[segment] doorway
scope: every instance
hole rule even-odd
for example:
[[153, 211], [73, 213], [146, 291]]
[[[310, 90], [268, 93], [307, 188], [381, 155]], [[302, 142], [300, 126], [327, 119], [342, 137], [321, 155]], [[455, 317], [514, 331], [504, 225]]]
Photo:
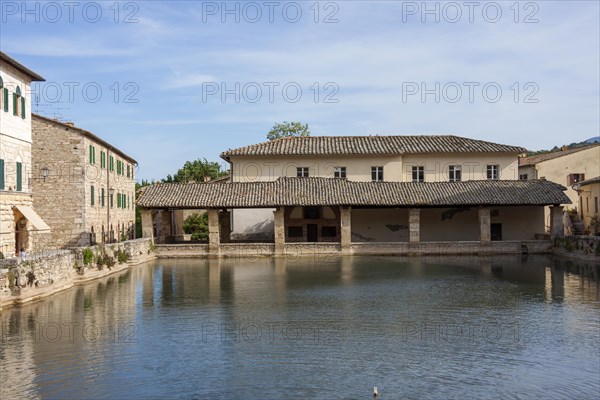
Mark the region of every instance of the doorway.
[[491, 226], [491, 240], [494, 241], [501, 241], [502, 239], [502, 224], [498, 223], [492, 223]]
[[307, 224], [307, 242], [317, 242], [318, 240], [318, 228], [317, 224]]

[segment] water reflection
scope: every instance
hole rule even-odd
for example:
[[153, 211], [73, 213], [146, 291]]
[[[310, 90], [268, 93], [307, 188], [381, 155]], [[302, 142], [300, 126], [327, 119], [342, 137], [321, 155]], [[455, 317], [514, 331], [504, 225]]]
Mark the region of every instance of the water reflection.
[[375, 384], [380, 388], [381, 398], [466, 397], [487, 398], [529, 396], [588, 398], [600, 390], [599, 373], [600, 307], [599, 264], [540, 256], [458, 257], [333, 257], [285, 259], [163, 260], [122, 272], [30, 305], [10, 309], [1, 314], [0, 371], [0, 398], [138, 398], [147, 397], [316, 398], [366, 398]]

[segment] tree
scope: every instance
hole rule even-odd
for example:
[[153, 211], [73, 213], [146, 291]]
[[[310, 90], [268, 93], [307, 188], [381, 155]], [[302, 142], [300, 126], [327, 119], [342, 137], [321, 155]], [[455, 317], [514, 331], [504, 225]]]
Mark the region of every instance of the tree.
[[200, 214], [194, 214], [186, 218], [183, 225], [183, 229], [186, 234], [192, 234], [192, 240], [207, 241], [208, 239], [208, 216], [207, 212]]
[[266, 136], [268, 140], [273, 140], [286, 137], [301, 137], [310, 136], [310, 132], [307, 124], [303, 124], [299, 122], [289, 122], [285, 121], [282, 123], [278, 123], [274, 125], [272, 129], [268, 132]]
[[226, 175], [227, 171], [221, 171], [219, 162], [212, 162], [205, 159], [198, 159], [194, 161], [187, 161], [182, 168], [180, 168], [174, 176], [168, 175], [166, 179], [163, 179], [163, 182], [171, 183], [172, 182], [180, 183], [191, 182], [204, 182], [206, 177], [213, 179]]

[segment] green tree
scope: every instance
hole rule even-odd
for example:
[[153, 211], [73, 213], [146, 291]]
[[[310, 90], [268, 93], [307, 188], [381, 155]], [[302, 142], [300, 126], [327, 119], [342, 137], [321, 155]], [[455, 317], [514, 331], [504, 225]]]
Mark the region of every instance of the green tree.
[[299, 122], [289, 122], [285, 121], [282, 123], [278, 123], [274, 125], [272, 129], [268, 132], [266, 136], [268, 140], [273, 140], [281, 138], [288, 137], [310, 136], [308, 124], [303, 124]]
[[199, 214], [194, 214], [186, 218], [183, 225], [183, 229], [186, 234], [192, 234], [192, 240], [207, 241], [208, 239], [208, 216], [207, 212]]
[[206, 177], [213, 179], [226, 175], [228, 171], [221, 171], [219, 162], [212, 162], [205, 159], [198, 159], [194, 161], [187, 161], [182, 168], [180, 168], [174, 176], [167, 175], [167, 178], [163, 179], [163, 182], [171, 183], [172, 182], [178, 183], [193, 182], [204, 182]]

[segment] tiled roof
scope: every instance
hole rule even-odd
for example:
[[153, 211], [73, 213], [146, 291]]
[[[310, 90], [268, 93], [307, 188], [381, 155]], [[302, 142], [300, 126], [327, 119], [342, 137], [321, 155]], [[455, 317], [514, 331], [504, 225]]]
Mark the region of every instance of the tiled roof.
[[600, 144], [593, 144], [593, 145], [581, 147], [559, 151], [541, 154], [528, 157], [524, 157], [519, 159], [519, 166], [523, 166], [534, 165], [546, 161], [565, 156], [571, 154], [576, 153], [580, 151], [589, 149], [597, 146], [600, 152]]
[[439, 136], [423, 136], [326, 136], [288, 137], [243, 147], [226, 151], [221, 154], [222, 158], [226, 159], [231, 156], [312, 155], [359, 155], [437, 153], [505, 152], [512, 153], [521, 153], [527, 151], [520, 147], [506, 145], [449, 135]]
[[191, 209], [216, 208], [251, 208], [289, 206], [345, 205], [362, 206], [390, 206], [397, 207], [420, 206], [529, 205], [569, 204], [571, 200], [563, 193], [565, 187], [549, 181], [541, 180], [519, 181], [480, 181], [415, 183], [409, 182], [358, 182], [332, 178], [280, 178], [275, 181], [213, 184], [201, 183], [162, 183], [145, 187], [137, 202], [138, 206], [145, 208], [168, 208]]
[[0, 61], [8, 64], [22, 73], [29, 77], [33, 81], [45, 81], [45, 79], [38, 74], [26, 67], [22, 64], [12, 58], [5, 53], [0, 50]]
[[579, 182], [579, 186], [583, 186], [595, 183], [600, 183], [600, 176], [593, 178]]

